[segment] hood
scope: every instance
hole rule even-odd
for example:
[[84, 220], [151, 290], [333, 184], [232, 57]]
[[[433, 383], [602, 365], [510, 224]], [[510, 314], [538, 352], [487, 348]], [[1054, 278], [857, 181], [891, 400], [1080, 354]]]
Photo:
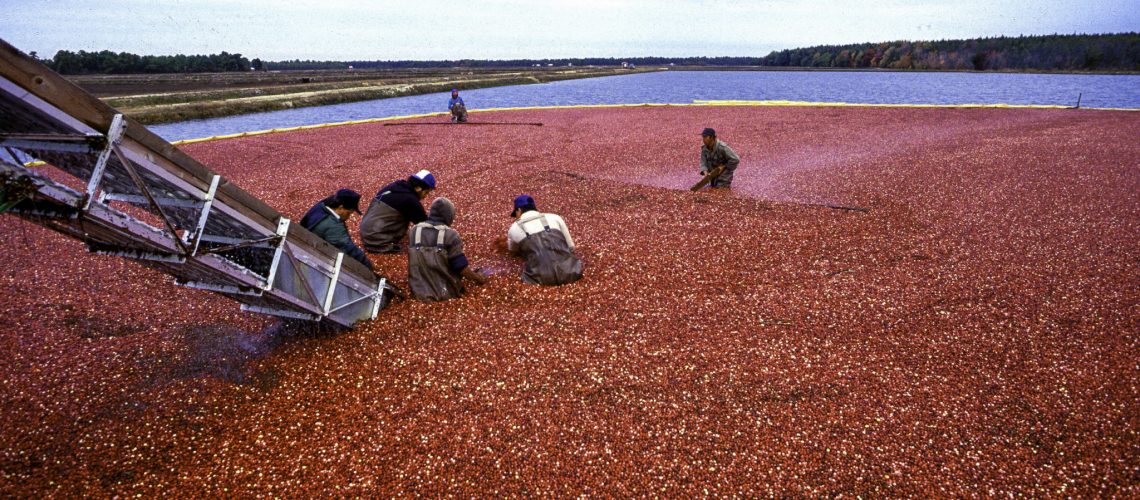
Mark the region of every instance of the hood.
[[434, 200], [430, 207], [428, 215], [428, 221], [437, 224], [452, 225], [454, 221], [456, 213], [455, 207], [451, 201], [443, 197], [439, 197]]

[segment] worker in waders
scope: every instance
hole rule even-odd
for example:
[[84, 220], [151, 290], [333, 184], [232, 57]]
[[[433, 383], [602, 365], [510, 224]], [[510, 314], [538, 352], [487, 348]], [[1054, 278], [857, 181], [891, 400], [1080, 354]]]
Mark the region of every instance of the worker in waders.
[[739, 164], [740, 158], [728, 145], [718, 139], [715, 130], [711, 128], [706, 128], [701, 132], [703, 144], [700, 156], [700, 175], [704, 176], [722, 166], [724, 167], [723, 171], [710, 181], [710, 187], [714, 189], [730, 189], [735, 170]]
[[454, 88], [451, 91], [451, 98], [449, 99], [448, 108], [451, 114], [451, 121], [454, 123], [462, 123], [467, 122], [467, 111], [463, 99], [459, 96], [458, 89]]
[[566, 224], [559, 215], [539, 212], [532, 197], [524, 194], [516, 197], [511, 215], [517, 219], [508, 230], [507, 243], [509, 252], [524, 256], [526, 261], [521, 277], [523, 282], [530, 284], [549, 285], [561, 285], [575, 282], [582, 277], [582, 263], [573, 253], [575, 246]]
[[354, 212], [360, 214], [359, 203], [361, 194], [349, 189], [340, 189], [333, 195], [322, 200], [309, 209], [302, 218], [300, 224], [313, 233], [371, 269], [373, 268], [373, 263], [353, 241], [348, 232], [346, 223]]
[[459, 297], [464, 290], [462, 279], [466, 278], [477, 284], [484, 284], [488, 277], [480, 271], [472, 270], [464, 253], [463, 243], [458, 233], [450, 226], [454, 221], [456, 214], [455, 208], [451, 201], [441, 197], [432, 201], [426, 221], [414, 225], [408, 232], [409, 241], [408, 256], [409, 287], [416, 298], [422, 301], [441, 301]]
[[396, 181], [380, 189], [365, 213], [360, 225], [360, 234], [364, 249], [371, 253], [398, 253], [402, 251], [400, 243], [407, 231], [408, 224], [422, 223], [427, 217], [421, 201], [436, 188], [436, 178], [427, 170], [422, 170], [405, 179]]

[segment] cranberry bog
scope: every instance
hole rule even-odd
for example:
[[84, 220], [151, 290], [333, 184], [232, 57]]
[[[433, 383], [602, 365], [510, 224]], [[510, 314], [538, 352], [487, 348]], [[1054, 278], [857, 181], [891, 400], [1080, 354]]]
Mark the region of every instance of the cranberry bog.
[[[673, 106], [473, 112], [471, 122], [542, 122], [544, 126], [398, 126], [370, 123], [190, 144], [182, 149], [283, 213], [299, 217], [313, 202], [344, 186], [371, 196], [381, 185], [427, 167], [459, 210], [456, 225], [473, 265], [493, 274], [490, 281], [447, 303], [394, 302], [374, 321], [336, 333], [247, 313], [218, 295], [172, 286], [164, 277], [125, 260], [88, 254], [81, 244], [14, 217], [0, 217], [2, 388], [0, 392], [0, 495], [293, 496], [1008, 496], [1137, 496], [1140, 481], [1139, 392], [1140, 113], [1089, 110]], [[541, 288], [519, 283], [521, 262], [502, 253], [512, 199], [520, 192], [566, 219], [585, 265], [585, 278], [567, 287]], [[710, 126], [742, 157], [732, 192], [688, 191], [698, 178], [699, 132]], [[378, 268], [406, 290], [406, 257], [373, 256]]]

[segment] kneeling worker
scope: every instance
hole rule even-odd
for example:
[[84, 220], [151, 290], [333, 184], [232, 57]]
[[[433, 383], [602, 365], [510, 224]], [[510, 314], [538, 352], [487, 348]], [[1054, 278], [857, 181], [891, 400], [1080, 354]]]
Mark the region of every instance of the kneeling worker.
[[464, 290], [462, 278], [466, 278], [478, 284], [484, 284], [488, 278], [480, 272], [472, 270], [464, 253], [463, 243], [458, 233], [450, 225], [454, 222], [456, 211], [451, 201], [442, 197], [434, 200], [430, 207], [427, 220], [417, 224], [409, 230], [408, 267], [410, 289], [417, 299], [424, 301], [441, 301], [459, 297]]
[[463, 99], [459, 96], [458, 89], [453, 88], [451, 92], [451, 97], [449, 100], [448, 107], [451, 114], [451, 121], [453, 122], [462, 123], [467, 122], [467, 111]]
[[551, 285], [561, 285], [575, 282], [582, 277], [582, 262], [572, 253], [575, 247], [565, 222], [559, 215], [542, 213], [537, 210], [534, 198], [524, 194], [515, 198], [511, 215], [517, 219], [509, 229], [507, 239], [508, 250], [512, 253], [523, 255], [527, 260], [521, 277], [523, 282], [530, 284]]
[[373, 264], [359, 247], [354, 243], [349, 234], [346, 225], [353, 212], [360, 213], [359, 206], [360, 194], [350, 189], [340, 189], [334, 195], [322, 200], [309, 209], [302, 218], [300, 224], [307, 229], [339, 249], [346, 254], [372, 269]]
[[422, 170], [404, 180], [398, 180], [380, 189], [368, 208], [361, 222], [360, 235], [364, 248], [371, 253], [399, 253], [402, 249], [399, 244], [406, 232], [409, 223], [416, 224], [426, 220], [427, 215], [421, 202], [436, 186], [435, 176], [427, 170]]

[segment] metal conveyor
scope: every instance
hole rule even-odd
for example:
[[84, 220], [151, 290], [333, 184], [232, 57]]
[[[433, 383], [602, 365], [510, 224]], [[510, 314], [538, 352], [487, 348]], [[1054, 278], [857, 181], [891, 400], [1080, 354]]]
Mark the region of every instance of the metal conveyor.
[[[388, 284], [369, 269], [221, 177], [134, 121], [115, 110], [0, 39], [0, 209], [87, 243], [90, 252], [125, 257], [174, 277], [176, 284], [216, 292], [240, 302], [243, 310], [306, 320], [330, 320], [345, 327], [374, 318], [386, 303]], [[59, 170], [50, 175], [27, 165], [38, 160]]]

